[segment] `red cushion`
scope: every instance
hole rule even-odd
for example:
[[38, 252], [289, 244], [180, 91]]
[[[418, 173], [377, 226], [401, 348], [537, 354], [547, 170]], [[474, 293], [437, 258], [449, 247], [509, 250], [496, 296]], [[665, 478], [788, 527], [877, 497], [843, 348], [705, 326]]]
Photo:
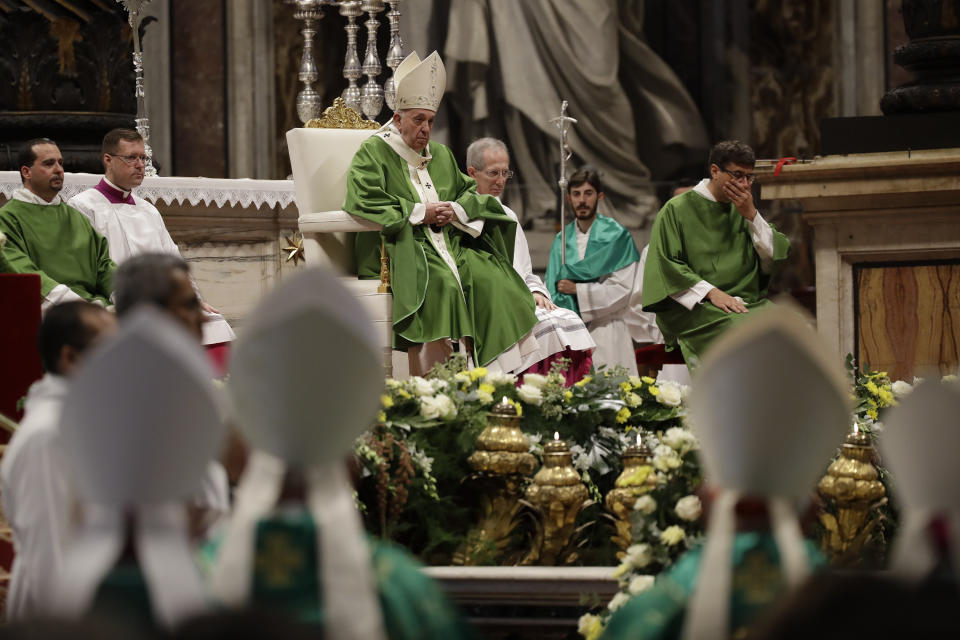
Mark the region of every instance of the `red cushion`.
[[[42, 376], [42, 366], [37, 344], [37, 339], [41, 316], [40, 276], [36, 274], [0, 274], [0, 309], [0, 359], [4, 363], [0, 370], [0, 412], [19, 422], [23, 413], [16, 410], [16, 404], [26, 393], [30, 385]], [[9, 438], [4, 430], [0, 436], [0, 441], [6, 442]]]
[[663, 344], [653, 344], [637, 348], [635, 351], [635, 355], [638, 366], [644, 365], [651, 366], [662, 366], [668, 364], [685, 364], [682, 353], [678, 347], [668, 352]]

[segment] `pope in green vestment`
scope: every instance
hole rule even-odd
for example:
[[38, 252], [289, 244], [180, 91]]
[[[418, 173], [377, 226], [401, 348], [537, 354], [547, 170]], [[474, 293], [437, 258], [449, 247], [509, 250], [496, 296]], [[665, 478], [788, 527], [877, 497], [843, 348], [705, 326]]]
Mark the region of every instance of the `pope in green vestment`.
[[[657, 576], [654, 586], [632, 598], [612, 615], [600, 639], [605, 640], [649, 639], [662, 640], [680, 638], [688, 604], [697, 582], [702, 556], [702, 546], [683, 555], [671, 569]], [[780, 567], [779, 555], [773, 535], [767, 531], [739, 533], [734, 539], [732, 553], [733, 581], [730, 597], [730, 628], [727, 637], [741, 637], [742, 632], [776, 601], [786, 590]], [[821, 567], [825, 562], [813, 543], [806, 542], [806, 550], [811, 566]]]
[[[754, 223], [749, 222], [732, 202], [721, 202], [711, 198], [705, 179], [695, 188], [669, 200], [660, 211], [653, 224], [643, 282], [643, 309], [654, 313], [668, 346], [679, 346], [688, 366], [696, 366], [710, 343], [733, 323], [743, 318], [745, 314], [724, 311], [705, 299], [707, 292], [714, 287], [731, 296], [740, 298], [748, 311], [770, 304], [765, 298], [771, 274], [788, 256], [790, 244], [786, 236], [767, 225], [772, 233], [772, 255], [764, 265], [753, 238], [753, 226], [766, 225], [757, 213]], [[699, 287], [706, 289], [688, 306], [676, 299]]]
[[[493, 196], [476, 194], [476, 182], [460, 172], [450, 149], [432, 141], [421, 154], [406, 146], [396, 128], [389, 125], [360, 145], [351, 165], [344, 208], [347, 212], [383, 225], [383, 231], [358, 234], [356, 248], [358, 276], [365, 279], [379, 276], [379, 249], [382, 236], [390, 262], [395, 348], [403, 350], [410, 346], [444, 338], [473, 338], [475, 364], [485, 366], [519, 341], [536, 325], [535, 303], [526, 285], [512, 267], [515, 225]], [[421, 163], [427, 174], [421, 187], [436, 192], [437, 201], [456, 203], [465, 216], [433, 233], [429, 224], [411, 224], [411, 216], [423, 201], [413, 183], [409, 161]], [[405, 158], [398, 153], [397, 147], [410, 149]]]
[[107, 240], [94, 230], [85, 216], [62, 201], [58, 194], [52, 203], [46, 203], [24, 188], [14, 193], [13, 198], [0, 209], [0, 229], [8, 240], [3, 248], [4, 268], [10, 273], [38, 273], [41, 278], [41, 295], [46, 299], [58, 285], [64, 285], [74, 294], [86, 300], [109, 304], [113, 277], [116, 266], [109, 256]]

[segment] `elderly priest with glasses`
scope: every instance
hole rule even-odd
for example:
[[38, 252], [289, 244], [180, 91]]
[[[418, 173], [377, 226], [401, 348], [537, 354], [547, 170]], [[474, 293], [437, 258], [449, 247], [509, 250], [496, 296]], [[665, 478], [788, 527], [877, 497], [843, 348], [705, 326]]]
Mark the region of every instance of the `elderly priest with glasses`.
[[381, 237], [390, 261], [395, 348], [408, 351], [411, 374], [422, 374], [458, 349], [471, 357], [474, 365], [509, 372], [520, 372], [543, 358], [532, 330], [537, 321], [533, 296], [512, 266], [516, 225], [493, 196], [477, 194], [475, 182], [460, 172], [452, 152], [446, 147], [430, 140], [434, 118], [445, 88], [445, 67], [436, 51], [422, 60], [413, 52], [396, 68], [396, 111], [391, 121], [363, 143], [350, 164], [344, 210], [382, 225], [382, 232], [358, 234], [356, 250], [359, 277], [378, 278]]
[[766, 297], [771, 275], [788, 257], [790, 245], [789, 239], [764, 220], [755, 207], [750, 187], [754, 180], [755, 155], [752, 149], [742, 142], [728, 140], [716, 144], [710, 152], [709, 163], [710, 178], [705, 178], [692, 189], [669, 200], [660, 211], [653, 225], [643, 279], [643, 310], [654, 312], [668, 348], [679, 346], [689, 368], [695, 369], [708, 345], [734, 322], [753, 310], [770, 304]]

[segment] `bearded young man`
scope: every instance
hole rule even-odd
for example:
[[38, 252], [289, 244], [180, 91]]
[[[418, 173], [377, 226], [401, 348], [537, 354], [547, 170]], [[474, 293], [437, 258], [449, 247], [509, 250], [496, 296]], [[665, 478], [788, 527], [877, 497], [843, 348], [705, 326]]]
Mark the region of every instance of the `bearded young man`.
[[46, 311], [52, 305], [73, 300], [86, 300], [105, 306], [109, 304], [116, 264], [111, 260], [107, 240], [95, 230], [84, 216], [61, 199], [59, 193], [63, 186], [64, 174], [62, 155], [55, 142], [44, 137], [28, 141], [20, 150], [18, 159], [23, 187], [14, 192], [11, 200], [0, 209], [0, 230], [8, 239], [2, 250], [5, 260], [0, 263], [10, 273], [37, 273], [41, 278], [42, 309]]
[[622, 366], [632, 375], [638, 374], [633, 342], [656, 342], [659, 337], [651, 315], [643, 312], [640, 302], [643, 266], [634, 241], [628, 230], [612, 218], [598, 214], [598, 206], [604, 195], [600, 179], [596, 171], [583, 167], [569, 178], [567, 197], [577, 218], [565, 228], [565, 265], [561, 251], [561, 235], [557, 234], [552, 246], [546, 277], [551, 296], [557, 305], [577, 312], [585, 322], [597, 346], [594, 355], [594, 366], [605, 365], [609, 367]]
[[790, 245], [789, 239], [765, 221], [755, 207], [750, 187], [754, 180], [755, 155], [752, 149], [742, 142], [729, 140], [718, 143], [710, 152], [709, 165], [710, 178], [705, 178], [691, 190], [668, 200], [653, 223], [643, 284], [643, 305], [646, 310], [653, 311], [668, 346], [680, 347], [688, 367], [695, 368], [711, 342], [749, 311], [771, 304], [766, 297], [771, 275], [788, 257]]
[[408, 351], [411, 374], [422, 374], [451, 355], [456, 345], [472, 357], [474, 365], [518, 373], [543, 358], [532, 331], [536, 323], [533, 297], [512, 265], [516, 223], [506, 215], [495, 197], [476, 194], [476, 184], [461, 172], [450, 149], [430, 140], [434, 118], [445, 88], [445, 70], [436, 51], [422, 61], [413, 52], [396, 69], [397, 111], [390, 122], [365, 141], [354, 156], [348, 177], [344, 211], [382, 225], [382, 232], [358, 234], [356, 248], [358, 277], [376, 279], [379, 275], [379, 253], [381, 238], [389, 258], [393, 296], [394, 348]]

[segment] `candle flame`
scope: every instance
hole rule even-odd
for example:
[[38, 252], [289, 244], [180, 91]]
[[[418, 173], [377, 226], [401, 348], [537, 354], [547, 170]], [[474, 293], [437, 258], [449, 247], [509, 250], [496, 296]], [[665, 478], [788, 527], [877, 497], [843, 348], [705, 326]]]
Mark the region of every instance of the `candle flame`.
[[856, 435], [859, 433], [859, 426], [857, 422], [854, 422], [853, 427], [853, 434]]
[[636, 444], [639, 448], [640, 447], [642, 443], [641, 440], [641, 435], [639, 431], [637, 434], [636, 440]]
[[559, 441], [559, 433], [555, 431], [554, 435], [554, 439], [555, 441]]

